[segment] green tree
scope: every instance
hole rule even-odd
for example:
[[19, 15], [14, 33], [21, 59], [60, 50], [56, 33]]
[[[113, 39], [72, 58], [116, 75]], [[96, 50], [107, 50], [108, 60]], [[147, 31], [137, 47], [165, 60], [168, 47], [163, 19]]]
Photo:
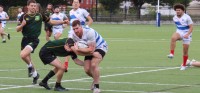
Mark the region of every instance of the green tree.
[[14, 0], [0, 0], [0, 4], [5, 7], [4, 8], [5, 12], [6, 11], [10, 8], [8, 7], [15, 6], [22, 6], [26, 5], [27, 0], [16, 0], [18, 1]]
[[99, 0], [99, 1], [103, 6], [105, 9], [106, 10], [111, 12], [109, 13], [114, 13], [116, 9], [118, 9], [120, 5], [120, 3], [124, 0]]
[[132, 0], [132, 1], [137, 12], [137, 14], [136, 14], [139, 20], [140, 18], [141, 14], [140, 16], [141, 12], [140, 10], [142, 6], [145, 2], [146, 1], [153, 1], [151, 0]]

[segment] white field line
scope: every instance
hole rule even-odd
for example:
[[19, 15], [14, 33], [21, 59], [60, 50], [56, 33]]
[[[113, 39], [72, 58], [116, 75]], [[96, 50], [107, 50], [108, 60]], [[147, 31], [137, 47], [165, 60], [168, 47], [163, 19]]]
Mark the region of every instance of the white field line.
[[[158, 69], [152, 70], [140, 71], [136, 72], [122, 73], [118, 74], [106, 75], [100, 77], [102, 78], [109, 77], [120, 76], [129, 75], [143, 73], [157, 72], [160, 71], [171, 70], [179, 68], [180, 67], [172, 67], [174, 68], [170, 68]], [[0, 90], [5, 90], [12, 89], [21, 88], [28, 87], [32, 87], [35, 85], [27, 85], [23, 86], [19, 86], [11, 87], [4, 88], [0, 88]], [[66, 80], [61, 81], [63, 82], [76, 81], [86, 80], [90, 80], [92, 78], [82, 78], [78, 79]], [[56, 83], [54, 82], [50, 82], [49, 84]]]
[[[144, 91], [134, 91], [120, 90], [102, 90], [100, 91], [106, 92], [110, 92], [123, 93], [135, 93], [133, 92], [140, 93], [148, 93]], [[90, 91], [90, 89], [78, 88], [68, 88], [66, 89], [73, 90], [77, 90], [86, 91]], [[150, 93], [173, 93], [171, 92], [147, 92]], [[28, 87], [37, 88], [41, 88], [43, 87], [35, 86], [25, 86]], [[20, 87], [22, 86], [18, 86], [16, 87]], [[4, 89], [6, 88], [2, 88], [0, 89]]]
[[[124, 93], [135, 93], [133, 92], [142, 93], [148, 93], [144, 91], [134, 91], [120, 90], [102, 90], [100, 91], [107, 92], [111, 92]], [[69, 88], [67, 89], [74, 90], [86, 90], [87, 91], [91, 89], [76, 88]], [[147, 92], [150, 93], [172, 93], [170, 92]]]
[[[154, 83], [148, 83], [136, 82], [138, 83], [134, 82], [121, 82], [107, 81], [101, 81], [101, 83], [112, 84], [123, 84], [128, 85], [126, 84], [133, 85], [151, 85], [164, 86], [192, 86], [196, 87], [194, 86], [199, 87], [199, 85], [190, 85], [176, 84], [168, 84]], [[82, 81], [77, 81], [80, 82], [92, 82], [90, 81], [84, 80]], [[76, 82], [75, 80], [74, 82]]]
[[[100, 69], [136, 69], [139, 68], [137, 69], [143, 68], [147, 68], [145, 69], [152, 68], [173, 68], [171, 67], [100, 67]], [[23, 71], [28, 69], [0, 69], [0, 72], [9, 72], [22, 71]], [[68, 68], [71, 69], [84, 69], [80, 67], [81, 68]], [[49, 69], [36, 69], [39, 70], [51, 70]]]

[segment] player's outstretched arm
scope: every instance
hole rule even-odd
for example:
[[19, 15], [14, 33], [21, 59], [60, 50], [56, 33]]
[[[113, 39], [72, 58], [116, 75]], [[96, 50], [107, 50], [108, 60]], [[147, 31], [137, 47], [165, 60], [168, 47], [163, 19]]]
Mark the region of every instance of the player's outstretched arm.
[[92, 20], [91, 16], [87, 16], [88, 21], [87, 25], [90, 26], [91, 26], [92, 22], [93, 24], [93, 18]]
[[47, 23], [54, 25], [62, 24], [66, 24], [70, 21], [66, 20], [62, 21], [64, 20], [51, 20]]

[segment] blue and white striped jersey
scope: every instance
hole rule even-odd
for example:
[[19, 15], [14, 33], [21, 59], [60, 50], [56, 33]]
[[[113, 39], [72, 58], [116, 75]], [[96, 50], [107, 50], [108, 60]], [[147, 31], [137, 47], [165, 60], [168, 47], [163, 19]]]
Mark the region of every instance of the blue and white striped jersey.
[[[4, 19], [8, 17], [7, 13], [3, 11], [1, 12], [0, 13], [0, 19]], [[0, 21], [4, 24], [6, 24], [6, 21]]]
[[[54, 13], [54, 14], [50, 16], [51, 20], [66, 20], [67, 18], [67, 16], [62, 13], [57, 13], [59, 14]], [[56, 29], [63, 29], [63, 25], [61, 24], [57, 25], [53, 25], [53, 28]]]
[[23, 12], [19, 13], [18, 12], [17, 19], [19, 22], [20, 17], [25, 13]]
[[181, 31], [188, 32], [189, 30], [189, 25], [193, 24], [193, 22], [190, 16], [186, 14], [183, 14], [181, 18], [179, 18], [176, 14], [173, 18], [173, 22], [174, 21], [177, 28], [177, 31]]
[[97, 34], [99, 33], [94, 30], [95, 29], [83, 27], [83, 33], [82, 38], [79, 38], [73, 31], [73, 37], [72, 37], [75, 42], [80, 41], [84, 41], [88, 43], [92, 42], [96, 43], [96, 49], [101, 49], [105, 51], [106, 53], [107, 49], [107, 43], [106, 42], [100, 34]]
[[85, 25], [86, 23], [86, 19], [89, 15], [89, 14], [85, 9], [79, 8], [76, 10], [72, 9], [69, 13], [70, 17], [70, 28], [72, 28], [72, 22], [75, 20], [79, 20], [81, 23], [81, 25]]

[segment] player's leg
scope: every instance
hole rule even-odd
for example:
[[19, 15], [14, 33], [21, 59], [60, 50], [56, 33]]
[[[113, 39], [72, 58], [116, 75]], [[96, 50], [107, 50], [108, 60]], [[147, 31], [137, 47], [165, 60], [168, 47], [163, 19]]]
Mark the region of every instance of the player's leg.
[[48, 85], [48, 83], [47, 83], [49, 79], [53, 77], [55, 74], [55, 72], [56, 74], [58, 70], [59, 69], [55, 68], [54, 69], [49, 71], [49, 72], [43, 79], [39, 84], [39, 85], [44, 87], [45, 89], [50, 90], [51, 89]]
[[94, 52], [93, 55], [93, 57], [91, 61], [91, 69], [93, 77], [94, 83], [94, 88], [93, 93], [99, 93], [100, 91], [99, 87], [100, 88], [99, 86], [100, 76], [99, 64], [102, 60], [103, 59], [101, 54], [98, 52]]
[[46, 38], [46, 40], [49, 41], [51, 36], [52, 30], [52, 26], [50, 24], [46, 23], [45, 23], [44, 27], [45, 25]]
[[92, 56], [86, 56], [84, 60], [84, 70], [87, 75], [91, 77], [92, 77], [91, 68], [91, 62]]
[[[85, 56], [84, 63], [84, 70], [87, 75], [93, 78], [91, 68], [91, 61], [93, 56]], [[93, 82], [91, 85], [90, 89], [93, 90], [94, 88], [94, 79]]]
[[174, 56], [174, 52], [176, 45], [176, 41], [180, 39], [181, 39], [181, 37], [179, 33], [175, 32], [175, 34], [174, 32], [171, 38], [170, 47], [170, 55], [169, 53], [168, 58], [173, 58]]
[[[183, 62], [180, 70], [185, 70], [186, 69], [186, 65], [188, 58], [188, 52], [190, 43], [192, 38], [191, 39], [191, 35], [187, 38], [183, 38]], [[183, 37], [186, 33], [187, 34], [187, 32], [183, 34]]]
[[40, 75], [38, 73], [36, 69], [34, 64], [33, 63], [31, 59], [31, 55], [27, 56], [29, 57], [31, 63], [29, 64], [32, 64], [32, 67], [27, 68], [31, 70], [29, 70], [30, 72], [28, 73], [32, 73], [33, 80], [32, 84], [37, 84], [37, 80], [38, 80]]
[[29, 45], [28, 45], [21, 51], [20, 55], [22, 60], [27, 64], [28, 68], [28, 77], [34, 76], [33, 77], [33, 84], [36, 84], [39, 77], [39, 75], [36, 70], [33, 64], [32, 65], [31, 57], [31, 53], [33, 50], [33, 48]]
[[4, 30], [4, 28], [7, 26], [4, 24], [2, 24], [1, 31], [2, 31], [1, 34], [3, 41], [4, 44], [6, 41], [5, 36], [4, 38], [5, 34], [10, 41], [10, 34], [6, 33]]
[[50, 39], [50, 35], [51, 37], [50, 32], [48, 29], [46, 32], [46, 40], [49, 41]]
[[63, 75], [65, 71], [65, 68], [60, 61], [56, 58], [55, 60], [50, 63], [50, 65], [51, 65], [58, 69], [57, 73], [56, 74], [57, 79], [56, 82], [54, 90], [57, 91], [65, 91], [66, 89], [61, 86], [61, 82]]
[[[52, 52], [47, 49], [45, 48], [47, 47], [42, 47], [39, 53], [39, 56], [43, 63], [46, 65], [46, 64], [50, 64], [52, 61], [56, 59], [56, 57], [53, 53], [52, 55]], [[49, 71], [49, 72], [42, 80], [42, 81], [38, 84], [48, 90], [52, 89], [48, 86], [48, 80], [54, 76], [55, 74], [55, 72], [56, 74], [58, 70], [59, 69], [55, 68], [54, 69]]]
[[58, 32], [54, 35], [54, 39], [57, 40], [61, 37], [62, 33]]
[[28, 45], [20, 52], [20, 56], [23, 61], [28, 65], [30, 65], [30, 67], [32, 67], [30, 55], [33, 50], [33, 48], [29, 45]]
[[3, 27], [1, 27], [0, 30], [2, 41], [2, 43], [6, 43], [6, 40], [4, 36], [5, 35]]
[[188, 59], [188, 54], [189, 44], [183, 44], [183, 62], [180, 70], [185, 70], [186, 68], [186, 63]]
[[200, 62], [198, 61], [192, 61], [188, 63], [188, 66], [200, 67]]

